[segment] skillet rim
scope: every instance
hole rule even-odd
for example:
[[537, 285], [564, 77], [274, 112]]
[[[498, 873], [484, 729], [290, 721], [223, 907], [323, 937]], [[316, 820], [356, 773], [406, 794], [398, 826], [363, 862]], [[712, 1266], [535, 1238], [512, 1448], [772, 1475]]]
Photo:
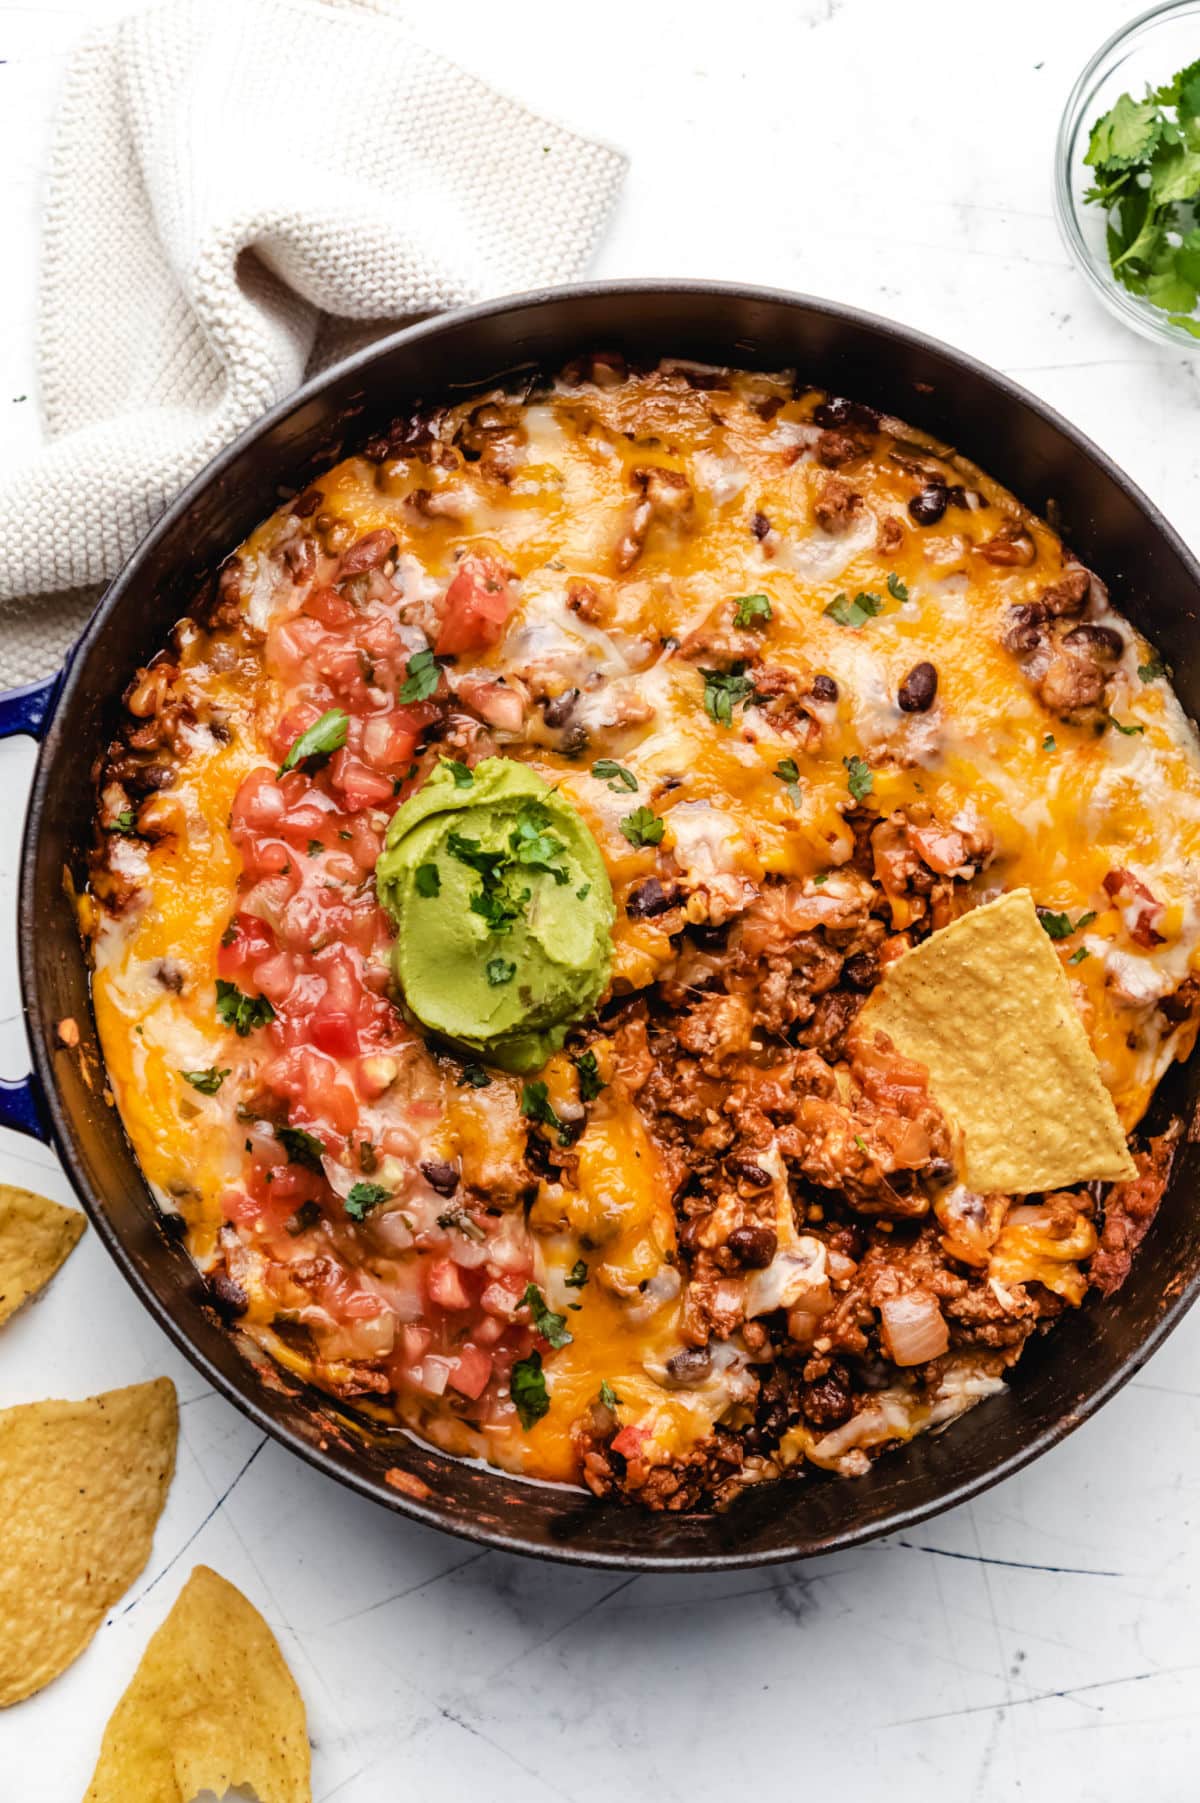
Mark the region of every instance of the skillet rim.
[[[421, 1524], [496, 1550], [568, 1565], [643, 1572], [707, 1572], [771, 1566], [858, 1546], [912, 1526], [972, 1499], [1030, 1464], [1090, 1418], [1140, 1370], [1200, 1296], [1200, 1262], [1187, 1283], [1180, 1283], [1147, 1329], [1106, 1377], [1080, 1393], [1028, 1441], [975, 1475], [953, 1481], [933, 1498], [892, 1509], [886, 1517], [766, 1550], [721, 1550], [696, 1556], [632, 1550], [616, 1552], [565, 1543], [550, 1544], [456, 1515], [393, 1489], [370, 1471], [352, 1469], [260, 1405], [260, 1378], [248, 1359], [241, 1360], [237, 1382], [226, 1378], [150, 1286], [92, 1186], [76, 1146], [72, 1116], [61, 1096], [55, 1072], [53, 1027], [41, 1002], [34, 946], [38, 917], [35, 864], [51, 772], [62, 751], [86, 655], [104, 638], [109, 619], [160, 541], [245, 452], [331, 386], [367, 371], [397, 347], [524, 309], [593, 299], [692, 296], [717, 302], [761, 304], [807, 314], [875, 334], [955, 367], [1045, 423], [1120, 490], [1142, 523], [1173, 553], [1200, 595], [1200, 561], [1151, 499], [1086, 434], [1021, 385], [971, 355], [912, 328], [835, 301], [782, 289], [698, 279], [634, 279], [583, 282], [522, 292], [431, 316], [373, 341], [315, 376], [247, 427], [206, 465], [170, 503], [105, 590], [69, 659], [37, 757], [21, 845], [17, 919], [20, 978], [27, 1036], [52, 1127], [52, 1144], [101, 1241], [144, 1307], [198, 1372], [263, 1433], [351, 1491]], [[573, 1486], [538, 1486], [560, 1490], [577, 1507], [581, 1494]], [[628, 1510], [632, 1544], [636, 1548], [639, 1512]]]

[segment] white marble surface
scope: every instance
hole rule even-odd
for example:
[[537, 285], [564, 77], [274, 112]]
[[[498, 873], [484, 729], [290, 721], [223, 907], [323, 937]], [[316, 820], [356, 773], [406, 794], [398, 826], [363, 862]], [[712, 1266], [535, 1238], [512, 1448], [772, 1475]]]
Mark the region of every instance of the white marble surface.
[[[3, 1331], [0, 1403], [80, 1393], [170, 1372], [183, 1402], [179, 1467], [149, 1567], [77, 1664], [41, 1695], [0, 1717], [0, 1794], [6, 1803], [64, 1803], [82, 1794], [104, 1721], [192, 1563], [210, 1562], [243, 1588], [276, 1628], [310, 1706], [316, 1798], [381, 1803], [408, 1796], [511, 1803], [599, 1803], [613, 1796], [708, 1803], [755, 1786], [904, 1803], [1194, 1796], [1200, 1670], [1199, 1551], [1192, 1520], [1200, 1465], [1200, 1316], [1194, 1317], [1104, 1413], [1029, 1471], [901, 1540], [786, 1569], [718, 1578], [623, 1578], [528, 1564], [411, 1527], [342, 1492], [260, 1437], [172, 1351], [88, 1234], [46, 1298]], [[1120, 0], [1009, 0], [998, 10], [951, 0], [744, 0], [740, 6], [615, 1], [584, 11], [550, 0], [460, 0], [420, 23], [427, 37], [520, 96], [626, 148], [632, 174], [596, 273], [710, 275], [810, 289], [892, 315], [983, 356], [1053, 402], [1103, 444], [1197, 542], [1199, 365], [1153, 349], [1108, 319], [1067, 262], [1050, 215], [1051, 148], [1059, 110], [1076, 71], [1098, 40], [1134, 10]], [[0, 295], [0, 454], [37, 442], [32, 330], [39, 197], [53, 97], [65, 50], [89, 22], [124, 10], [112, 0], [0, 2], [0, 126], [5, 256]], [[12, 944], [12, 891], [30, 747], [0, 746], [0, 948]], [[69, 1195], [52, 1154], [0, 1134], [0, 1177]], [[23, 1064], [14, 958], [0, 950], [0, 1071]]]

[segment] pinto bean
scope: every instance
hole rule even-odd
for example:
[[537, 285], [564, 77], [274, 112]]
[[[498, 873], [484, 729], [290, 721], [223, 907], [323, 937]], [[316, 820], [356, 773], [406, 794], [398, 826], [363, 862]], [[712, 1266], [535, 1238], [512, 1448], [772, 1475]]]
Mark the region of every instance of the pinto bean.
[[347, 550], [341, 559], [338, 574], [339, 580], [377, 568], [396, 552], [395, 534], [387, 529], [377, 529], [361, 538]]
[[1064, 635], [1061, 643], [1075, 652], [1084, 652], [1103, 663], [1117, 663], [1124, 653], [1125, 642], [1121, 634], [1115, 629], [1091, 623], [1085, 623], [1073, 628]]
[[836, 680], [826, 673], [817, 672], [811, 679], [810, 692], [813, 698], [818, 701], [831, 704], [837, 702], [839, 695], [839, 689]]

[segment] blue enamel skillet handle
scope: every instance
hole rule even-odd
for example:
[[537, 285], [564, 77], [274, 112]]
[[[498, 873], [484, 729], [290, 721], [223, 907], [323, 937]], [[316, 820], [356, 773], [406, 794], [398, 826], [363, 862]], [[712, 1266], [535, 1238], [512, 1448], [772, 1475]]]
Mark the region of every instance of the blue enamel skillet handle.
[[[60, 671], [43, 681], [0, 694], [0, 740], [23, 734], [40, 740], [52, 714], [64, 673]], [[0, 1125], [49, 1143], [51, 1135], [41, 1087], [33, 1073], [17, 1080], [0, 1080]]]

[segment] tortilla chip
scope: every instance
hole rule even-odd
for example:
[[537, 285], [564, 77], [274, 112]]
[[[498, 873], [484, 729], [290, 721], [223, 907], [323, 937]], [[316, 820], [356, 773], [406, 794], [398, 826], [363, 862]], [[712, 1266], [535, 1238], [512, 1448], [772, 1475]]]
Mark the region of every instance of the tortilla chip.
[[22, 1188], [0, 1185], [0, 1324], [47, 1283], [72, 1250], [85, 1229], [85, 1215]]
[[310, 1756], [304, 1702], [269, 1626], [241, 1593], [211, 1569], [196, 1567], [168, 1616], [149, 1643], [130, 1684], [109, 1721], [85, 1803], [187, 1803], [200, 1792], [210, 1791], [220, 1798], [233, 1786], [248, 1786], [263, 1803], [311, 1803]]
[[175, 1389], [167, 1378], [76, 1401], [47, 1401], [0, 1410], [0, 1707], [17, 1702], [48, 1684], [82, 1652], [109, 1610], [145, 1565], [174, 1468], [178, 1418]]
[[964, 1180], [979, 1193], [1027, 1194], [1094, 1180], [1115, 1180], [1136, 1174], [1120, 1123], [1072, 999], [1065, 973], [1040, 922], [1029, 891], [1022, 888], [967, 913], [889, 966], [862, 1020], [888, 1034], [902, 1054], [927, 1066], [932, 1094], [963, 1132]]

